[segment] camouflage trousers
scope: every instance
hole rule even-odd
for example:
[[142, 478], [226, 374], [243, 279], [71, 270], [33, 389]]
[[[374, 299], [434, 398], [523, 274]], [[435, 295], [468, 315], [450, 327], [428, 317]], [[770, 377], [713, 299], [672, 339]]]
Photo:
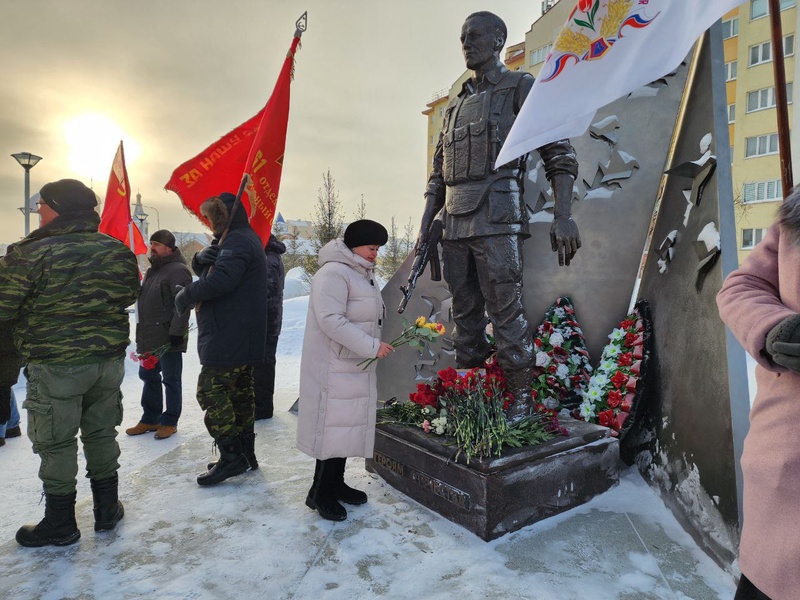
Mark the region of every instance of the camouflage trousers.
[[252, 432], [254, 428], [254, 401], [253, 366], [219, 367], [202, 366], [199, 376], [197, 390], [197, 399], [200, 406], [206, 412], [205, 423], [209, 432], [214, 439], [235, 437], [242, 432]]
[[75, 491], [78, 468], [78, 449], [77, 436], [80, 431], [88, 478], [99, 480], [114, 477], [119, 467], [120, 448], [116, 440], [117, 427], [122, 421], [122, 395], [120, 388], [124, 375], [123, 358], [85, 365], [68, 365], [52, 363], [29, 363], [26, 369], [28, 380], [27, 397], [22, 406], [28, 411], [27, 431], [35, 453], [40, 457], [39, 476], [47, 493], [64, 496]]

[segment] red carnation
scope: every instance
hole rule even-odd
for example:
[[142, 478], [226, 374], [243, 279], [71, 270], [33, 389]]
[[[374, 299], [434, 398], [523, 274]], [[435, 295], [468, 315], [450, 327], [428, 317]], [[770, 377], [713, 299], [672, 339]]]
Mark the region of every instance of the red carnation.
[[621, 404], [623, 396], [620, 390], [611, 390], [608, 394], [607, 403], [609, 407], [614, 408], [618, 407]]
[[611, 409], [598, 413], [598, 421], [601, 426], [609, 427], [612, 421], [613, 417], [613, 412]]

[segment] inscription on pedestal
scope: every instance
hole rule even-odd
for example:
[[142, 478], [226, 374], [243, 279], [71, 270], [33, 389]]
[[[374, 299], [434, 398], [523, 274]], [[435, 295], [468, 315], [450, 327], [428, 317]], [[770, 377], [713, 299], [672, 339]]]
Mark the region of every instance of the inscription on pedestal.
[[374, 455], [374, 460], [376, 464], [392, 472], [413, 482], [427, 491], [465, 510], [470, 508], [470, 497], [467, 493], [398, 461], [375, 450]]

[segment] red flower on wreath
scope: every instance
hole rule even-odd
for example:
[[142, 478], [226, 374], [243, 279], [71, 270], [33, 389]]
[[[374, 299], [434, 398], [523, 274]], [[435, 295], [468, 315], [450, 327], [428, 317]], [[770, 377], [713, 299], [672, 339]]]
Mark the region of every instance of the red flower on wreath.
[[613, 377], [612, 376], [610, 380], [615, 388], [621, 388], [626, 383], [628, 379], [628, 375], [625, 374], [618, 370]]
[[623, 397], [622, 391], [617, 390], [612, 390], [608, 392], [607, 403], [610, 408], [614, 408], [619, 407], [622, 401]]

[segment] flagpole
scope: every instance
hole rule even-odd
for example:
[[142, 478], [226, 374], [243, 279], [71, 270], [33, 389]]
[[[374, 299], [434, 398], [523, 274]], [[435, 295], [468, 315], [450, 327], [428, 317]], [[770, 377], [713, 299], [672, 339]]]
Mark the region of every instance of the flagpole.
[[769, 0], [769, 8], [771, 27], [775, 98], [776, 105], [780, 163], [783, 197], [787, 197], [793, 188], [793, 179], [788, 112], [788, 102], [786, 88], [785, 66], [783, 40], [780, 10], [780, 0]]

